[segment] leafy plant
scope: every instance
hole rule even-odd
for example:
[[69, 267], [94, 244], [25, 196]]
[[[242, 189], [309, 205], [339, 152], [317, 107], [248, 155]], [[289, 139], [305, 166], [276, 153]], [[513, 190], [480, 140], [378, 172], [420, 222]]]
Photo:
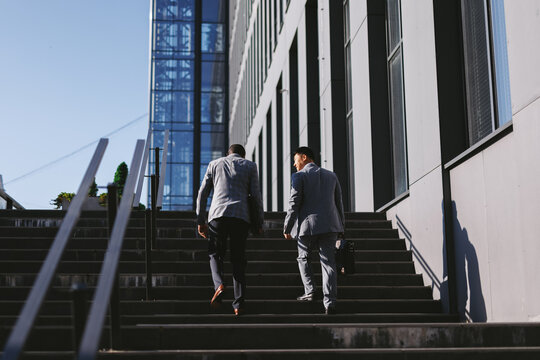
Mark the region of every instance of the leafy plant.
[[98, 188], [94, 177], [94, 180], [89, 190], [88, 196], [89, 195], [91, 197], [96, 197], [98, 192]]
[[108, 198], [108, 194], [106, 193], [101, 193], [99, 196], [99, 204], [104, 207], [107, 207]]
[[123, 191], [127, 177], [128, 173], [128, 167], [126, 163], [122, 162], [117, 168], [116, 172], [114, 176], [114, 183], [116, 183], [118, 187], [118, 194], [120, 197], [123, 193]]
[[60, 209], [62, 205], [62, 203], [64, 199], [70, 201], [72, 200], [75, 195], [76, 194], [72, 193], [61, 192], [56, 198], [51, 200], [50, 204], [55, 206], [56, 209]]

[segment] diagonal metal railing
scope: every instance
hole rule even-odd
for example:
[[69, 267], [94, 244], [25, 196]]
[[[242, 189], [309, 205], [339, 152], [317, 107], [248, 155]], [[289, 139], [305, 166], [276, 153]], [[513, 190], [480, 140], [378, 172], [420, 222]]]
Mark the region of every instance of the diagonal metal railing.
[[43, 264], [27, 299], [12, 331], [5, 345], [2, 360], [14, 360], [18, 358], [24, 350], [26, 342], [45, 299], [65, 249], [81, 213], [84, 200], [87, 198], [89, 189], [94, 179], [108, 144], [108, 139], [101, 138], [99, 142], [77, 192], [71, 203], [69, 208], [56, 235], [52, 245]]
[[83, 360], [95, 359], [102, 333], [106, 315], [114, 288], [118, 283], [118, 269], [120, 256], [122, 249], [126, 230], [131, 213], [137, 176], [140, 168], [144, 150], [144, 140], [137, 141], [129, 173], [124, 187], [123, 194], [114, 223], [107, 251], [102, 266], [98, 284], [94, 294], [94, 297], [79, 349], [78, 359]]
[[139, 206], [142, 190], [144, 180], [144, 176], [147, 165], [150, 150], [150, 146], [152, 130], [153, 129], [149, 128], [146, 139], [144, 149], [144, 155], [143, 160], [141, 165], [138, 179], [137, 188], [133, 202], [132, 206], [136, 208]]

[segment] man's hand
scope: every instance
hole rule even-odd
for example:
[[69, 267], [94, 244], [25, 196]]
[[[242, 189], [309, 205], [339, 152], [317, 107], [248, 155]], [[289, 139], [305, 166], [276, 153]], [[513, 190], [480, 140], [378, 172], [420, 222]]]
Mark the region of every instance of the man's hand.
[[292, 238], [291, 234], [284, 234], [285, 239], [289, 240], [293, 239]]
[[208, 230], [208, 226], [205, 224], [201, 224], [203, 225], [198, 225], [198, 232], [202, 237], [206, 239], [207, 238]]

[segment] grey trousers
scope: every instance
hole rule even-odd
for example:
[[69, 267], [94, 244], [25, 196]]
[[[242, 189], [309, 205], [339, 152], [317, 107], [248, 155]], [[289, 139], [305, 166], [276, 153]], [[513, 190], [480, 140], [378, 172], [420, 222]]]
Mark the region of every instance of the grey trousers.
[[302, 236], [297, 239], [298, 251], [298, 257], [297, 259], [301, 276], [303, 282], [305, 294], [309, 294], [315, 292], [315, 286], [313, 282], [313, 274], [309, 260], [310, 254], [312, 249], [318, 246], [322, 272], [323, 303], [326, 309], [330, 306], [335, 306], [337, 295], [337, 278], [335, 258], [335, 249], [338, 233], [325, 233], [321, 234], [308, 236]]

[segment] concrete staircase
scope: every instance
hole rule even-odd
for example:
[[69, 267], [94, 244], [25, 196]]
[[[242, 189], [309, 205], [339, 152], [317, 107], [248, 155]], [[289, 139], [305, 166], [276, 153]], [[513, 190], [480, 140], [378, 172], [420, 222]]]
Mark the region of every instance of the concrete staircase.
[[[195, 237], [195, 215], [191, 212], [161, 212], [158, 216], [158, 240], [153, 255], [153, 299], [145, 302], [145, 245], [144, 212], [133, 212], [120, 265], [122, 328], [122, 350], [99, 351], [98, 358], [141, 359], [290, 359], [306, 358], [419, 359], [504, 359], [514, 355], [519, 359], [540, 359], [540, 324], [459, 324], [456, 317], [442, 313], [440, 302], [432, 299], [430, 288], [423, 285], [422, 276], [416, 273], [411, 253], [382, 213], [347, 213], [347, 236], [356, 246], [356, 274], [338, 278], [338, 315], [323, 315], [322, 300], [306, 303], [294, 300], [303, 290], [296, 262], [296, 244], [281, 237], [284, 213], [266, 213], [266, 235], [248, 239], [248, 289], [245, 315], [236, 318], [231, 312], [232, 286], [226, 291], [222, 308], [213, 312], [208, 305], [213, 291], [206, 251], [206, 240]], [[83, 281], [92, 289], [96, 285], [107, 242], [107, 222], [105, 212], [85, 212], [79, 223], [28, 344], [25, 359], [73, 359], [70, 289], [72, 282]], [[60, 211], [27, 211], [0, 211], [0, 343], [2, 347], [45, 257], [64, 214]], [[314, 254], [313, 258], [317, 284], [321, 284], [319, 258]], [[108, 327], [103, 332], [101, 349], [109, 348]]]

